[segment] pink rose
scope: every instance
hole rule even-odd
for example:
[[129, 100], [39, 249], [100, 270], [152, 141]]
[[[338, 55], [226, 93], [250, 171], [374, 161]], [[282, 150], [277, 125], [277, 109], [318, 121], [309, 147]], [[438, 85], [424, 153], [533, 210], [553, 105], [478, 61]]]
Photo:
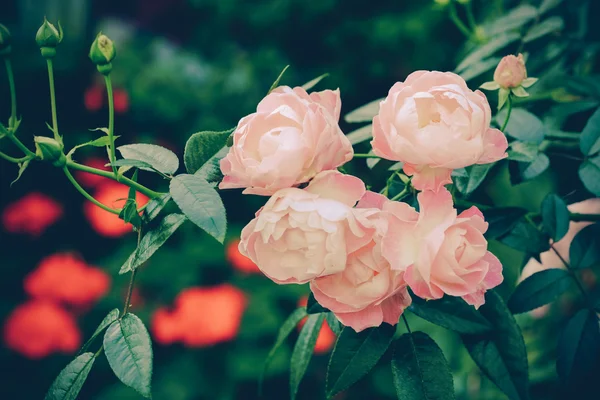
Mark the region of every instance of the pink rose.
[[477, 308], [485, 302], [484, 295], [487, 290], [499, 285], [502, 281], [502, 267], [499, 260], [487, 250], [487, 241], [483, 235], [488, 227], [481, 212], [474, 206], [458, 215], [449, 192], [443, 187], [439, 192], [427, 191], [418, 194], [420, 212], [416, 222], [403, 204], [391, 202], [383, 208], [391, 213], [387, 234], [383, 239], [382, 248], [383, 256], [390, 261], [392, 269], [405, 271], [404, 278], [416, 296], [428, 299], [439, 299], [445, 294], [462, 297], [466, 302], [473, 305]]
[[290, 188], [280, 190], [273, 195], [255, 217], [242, 231], [239, 249], [241, 253], [251, 259], [265, 275], [277, 283], [305, 283], [315, 278], [340, 272], [344, 270], [347, 260], [347, 254], [354, 252], [370, 240], [359, 216], [354, 215], [352, 208], [365, 192], [364, 183], [358, 178], [333, 171], [324, 171], [317, 175], [305, 189]]
[[383, 321], [392, 325], [397, 324], [401, 313], [412, 303], [403, 278], [404, 272], [391, 270], [389, 262], [381, 255], [381, 243], [387, 229], [387, 218], [381, 210], [385, 204], [389, 202], [384, 196], [368, 191], [359, 202], [355, 211], [368, 221], [368, 228], [367, 235], [369, 239], [364, 245], [348, 255], [345, 269], [341, 272], [311, 281], [310, 286], [316, 300], [323, 306], [331, 310], [344, 325], [352, 327], [357, 333], [367, 328], [379, 326]]
[[288, 188], [307, 182], [321, 171], [333, 170], [353, 158], [353, 147], [338, 126], [341, 106], [339, 90], [308, 93], [300, 87], [292, 88], [283, 85], [270, 93], [258, 104], [256, 112], [241, 119], [233, 135], [233, 145], [226, 157], [221, 160], [220, 164], [224, 179], [219, 185], [220, 189], [245, 188], [244, 194], [270, 195], [281, 189]]
[[489, 104], [484, 94], [478, 90], [474, 92], [468, 88], [463, 78], [451, 72], [418, 71], [409, 75], [404, 82], [397, 82], [390, 90], [386, 99], [380, 103], [380, 110], [373, 120], [373, 138], [372, 145], [375, 154], [386, 159], [404, 162], [404, 173], [413, 176], [412, 185], [419, 190], [436, 190], [445, 184], [451, 183], [450, 175], [453, 169], [461, 168], [475, 164], [486, 164], [506, 157], [507, 139], [501, 131], [490, 128], [491, 112]]
[[522, 81], [527, 78], [527, 72], [522, 54], [517, 55], [519, 56], [510, 55], [503, 57], [499, 63], [494, 73], [494, 81], [503, 88], [515, 88], [521, 85]]

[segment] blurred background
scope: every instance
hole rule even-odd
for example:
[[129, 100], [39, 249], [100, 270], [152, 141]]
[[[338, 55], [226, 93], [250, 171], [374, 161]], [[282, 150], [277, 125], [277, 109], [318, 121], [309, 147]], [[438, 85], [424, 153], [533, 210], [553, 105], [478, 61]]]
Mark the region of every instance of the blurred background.
[[[113, 73], [118, 144], [141, 142], [160, 144], [181, 155], [188, 136], [201, 130], [224, 130], [234, 126], [240, 118], [253, 111], [285, 64], [290, 66], [281, 83], [295, 86], [324, 73], [330, 74], [317, 88], [341, 88], [343, 114], [367, 102], [384, 96], [392, 84], [417, 69], [453, 70], [470, 46], [448, 16], [447, 9], [434, 1], [282, 0], [3, 0], [0, 6], [0, 22], [11, 30], [19, 112], [23, 120], [18, 134], [32, 148], [32, 135], [48, 135], [45, 124], [50, 118], [47, 68], [33, 38], [45, 15], [53, 23], [60, 19], [65, 35], [54, 62], [59, 126], [67, 148], [94, 138], [90, 129], [107, 126], [106, 95], [102, 79], [87, 56], [90, 44], [99, 30], [114, 40], [117, 50]], [[0, 320], [3, 324], [0, 399], [39, 399], [110, 309], [122, 306], [129, 277], [117, 275], [120, 267], [135, 246], [135, 236], [115, 217], [86, 203], [58, 170], [35, 162], [11, 188], [17, 169], [4, 161], [0, 165], [0, 270]], [[237, 237], [265, 199], [228, 190], [222, 194], [228, 212], [229, 230], [224, 247], [192, 225], [186, 223], [140, 271], [131, 309], [150, 327], [155, 353], [153, 387], [154, 399], [258, 399], [258, 376], [281, 323], [308, 293], [308, 286], [277, 286], [260, 274], [252, 263], [237, 252]], [[556, 382], [554, 367], [555, 328], [569, 311], [569, 300], [553, 305], [559, 313], [540, 312], [520, 317], [530, 352], [532, 391], [537, 399], [553, 398]], [[455, 387], [458, 399], [501, 399], [506, 398], [476, 368], [455, 334], [412, 317], [413, 330], [425, 329], [438, 341], [455, 373]], [[560, 176], [550, 170], [520, 187], [511, 188], [504, 166], [474, 197], [489, 204], [518, 206], [537, 211], [544, 195], [562, 185]], [[96, 364], [81, 393], [81, 399], [142, 399], [113, 376], [103, 357]], [[325, 325], [298, 398], [323, 399], [325, 371], [334, 336]], [[338, 399], [393, 399], [394, 395], [389, 364], [381, 363], [370, 375]], [[268, 366], [263, 397], [271, 399], [287, 399], [289, 357], [295, 339], [293, 334]], [[509, 294], [518, 280], [525, 255], [493, 241], [490, 246], [505, 265], [505, 281], [500, 293]], [[80, 174], [76, 177], [100, 200], [109, 204], [127, 196], [127, 189], [108, 180]], [[474, 1], [474, 10], [479, 22], [497, 17], [520, 1]], [[346, 168], [379, 184], [388, 177], [357, 160]], [[103, 149], [78, 151], [77, 160], [100, 168], [105, 164]], [[0, 74], [0, 119], [8, 119], [10, 108], [7, 83], [3, 67]], [[139, 180], [160, 191], [167, 183], [142, 172]], [[473, 88], [490, 79], [493, 69], [469, 84]], [[592, 2], [586, 18], [598, 15], [598, 2]], [[598, 31], [592, 26], [586, 40], [598, 41]], [[593, 70], [597, 72], [597, 50], [590, 55]], [[566, 20], [572, 30], [579, 29], [580, 20]], [[571, 5], [564, 4], [556, 13], [569, 13]], [[355, 129], [342, 122], [344, 132]], [[596, 285], [593, 273], [587, 284]]]

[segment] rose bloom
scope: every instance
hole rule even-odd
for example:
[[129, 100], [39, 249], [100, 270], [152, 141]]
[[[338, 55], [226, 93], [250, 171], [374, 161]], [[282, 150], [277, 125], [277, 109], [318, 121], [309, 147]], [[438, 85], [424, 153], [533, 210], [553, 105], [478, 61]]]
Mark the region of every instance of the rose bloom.
[[256, 112], [241, 119], [233, 135], [233, 145], [226, 157], [221, 160], [220, 164], [224, 179], [219, 185], [220, 189], [245, 188], [243, 193], [263, 195], [271, 195], [280, 189], [292, 187], [307, 182], [318, 173], [325, 170], [333, 170], [350, 160], [353, 155], [352, 146], [340, 129], [338, 124], [341, 106], [339, 91], [326, 90], [309, 94], [302, 88], [282, 86], [272, 91], [258, 104]]
[[[87, 188], [94, 188], [103, 183], [109, 181], [108, 178], [97, 175], [91, 173], [78, 170], [74, 172], [76, 178], [79, 183], [83, 186]], [[110, 171], [110, 167], [106, 167], [107, 161], [100, 157], [92, 157], [85, 160], [83, 164], [91, 167], [107, 171]]]
[[158, 309], [152, 318], [151, 329], [157, 342], [163, 344], [170, 344], [176, 342], [180, 342], [189, 347], [204, 347], [232, 340], [237, 336], [243, 314], [247, 304], [246, 295], [239, 289], [228, 284], [223, 284], [209, 288], [194, 287], [182, 291], [177, 297], [172, 311], [165, 308]]
[[346, 267], [342, 272], [313, 280], [309, 285], [318, 303], [332, 311], [341, 322], [359, 332], [367, 328], [379, 326], [384, 322], [393, 325], [397, 324], [400, 316], [406, 307], [410, 305], [411, 301], [404, 278], [404, 271], [392, 270], [388, 261], [383, 257], [381, 244], [387, 231], [388, 214], [382, 211], [387, 203], [393, 203], [383, 196], [372, 192], [367, 192], [358, 204], [355, 212], [362, 213], [370, 223], [368, 233], [369, 241], [365, 245], [348, 255]]
[[489, 227], [478, 208], [472, 207], [458, 215], [453, 205], [451, 194], [443, 187], [439, 192], [425, 191], [418, 194], [419, 214], [404, 203], [394, 203], [384, 208], [391, 213], [387, 234], [383, 239], [382, 250], [383, 254], [390, 262], [393, 269], [406, 271], [404, 277], [414, 294], [425, 299], [439, 299], [445, 294], [462, 297], [466, 302], [478, 308], [485, 302], [484, 295], [486, 291], [500, 284], [503, 280], [501, 263], [491, 252], [487, 251], [487, 241], [483, 235]]
[[[117, 238], [131, 231], [131, 225], [126, 223], [116, 215], [104, 210], [89, 201], [84, 204], [84, 213], [94, 230], [102, 236]], [[112, 181], [108, 181], [103, 183], [98, 187], [94, 196], [98, 201], [110, 207], [117, 208], [122, 208], [125, 204], [129, 190], [128, 186]], [[142, 206], [148, 202], [148, 197], [138, 192], [136, 192], [136, 199], [138, 207]]]
[[226, 245], [226, 257], [229, 263], [237, 270], [244, 273], [260, 273], [260, 270], [256, 264], [249, 258], [245, 256], [240, 253], [239, 248], [240, 240], [235, 240]]
[[111, 281], [109, 275], [100, 269], [86, 264], [81, 258], [69, 253], [58, 253], [46, 257], [42, 260], [37, 268], [26, 276], [24, 282], [25, 291], [30, 297], [71, 305], [83, 309], [87, 308], [106, 294], [109, 290]]
[[522, 54], [517, 55], [519, 56], [510, 55], [503, 57], [495, 70], [493, 80], [503, 88], [514, 88], [520, 86], [523, 80], [527, 78], [527, 71], [525, 65], [524, 59]]
[[[551, 249], [540, 254], [541, 264], [532, 257], [524, 268], [521, 274], [520, 280], [523, 280], [533, 274], [540, 271], [551, 268], [565, 268], [564, 264], [556, 254]], [[577, 233], [587, 226], [593, 223], [588, 221], [576, 222], [570, 221], [568, 231], [562, 239], [552, 245], [568, 263], [570, 260], [569, 253], [570, 245]], [[600, 213], [600, 198], [593, 198], [568, 205], [569, 211], [573, 213], [596, 214]]]
[[325, 171], [316, 176], [305, 189], [289, 188], [276, 192], [243, 230], [239, 247], [240, 253], [255, 262], [263, 273], [278, 284], [297, 283], [304, 283], [321, 276], [329, 275], [343, 271], [347, 262], [347, 254], [357, 250], [370, 240], [360, 222], [354, 214], [352, 208], [365, 192], [364, 183], [358, 178], [335, 171]]
[[[324, 354], [329, 352], [332, 348], [335, 343], [337, 337], [331, 329], [326, 321], [324, 319], [315, 344], [314, 351], [315, 354]], [[298, 307], [305, 307], [307, 304], [308, 297], [304, 295], [298, 302]], [[306, 322], [307, 318], [303, 318], [298, 325], [299, 332]]]
[[451, 183], [451, 170], [478, 164], [487, 164], [506, 157], [507, 139], [501, 131], [490, 128], [491, 110], [485, 95], [479, 90], [473, 92], [468, 88], [464, 79], [454, 73], [431, 71], [418, 71], [409, 75], [404, 82], [397, 82], [390, 90], [387, 98], [380, 103], [379, 113], [373, 119], [373, 150], [375, 154], [386, 159], [403, 162], [404, 173], [413, 177], [412, 184], [417, 190], [436, 190], [445, 184]]
[[4, 323], [3, 336], [6, 347], [18, 352], [31, 359], [37, 359], [45, 357], [53, 353], [74, 353], [81, 346], [81, 333], [73, 316], [54, 303], [43, 300], [31, 300], [14, 309]]
[[41, 193], [34, 192], [26, 195], [20, 199], [6, 206], [2, 214], [2, 223], [6, 231], [13, 233], [24, 233], [36, 237], [41, 235], [48, 227], [52, 225], [62, 217], [63, 213], [63, 206], [51, 198]]

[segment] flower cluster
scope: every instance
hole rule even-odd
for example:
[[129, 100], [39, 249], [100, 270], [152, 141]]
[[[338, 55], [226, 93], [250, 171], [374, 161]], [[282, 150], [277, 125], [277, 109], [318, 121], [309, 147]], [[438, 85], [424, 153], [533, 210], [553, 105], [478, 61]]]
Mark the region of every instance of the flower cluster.
[[494, 162], [506, 157], [507, 141], [503, 133], [490, 127], [491, 111], [486, 97], [479, 91], [471, 92], [462, 78], [452, 73], [418, 71], [392, 87], [373, 120], [373, 152], [380, 157], [401, 162], [414, 188], [421, 191], [417, 196], [419, 211], [405, 203], [389, 200], [385, 196], [369, 191], [359, 178], [338, 172], [336, 168], [353, 158], [352, 147], [338, 126], [341, 106], [339, 91], [328, 90], [309, 94], [302, 88], [279, 87], [261, 101], [256, 112], [242, 119], [233, 135], [233, 146], [220, 164], [224, 177], [220, 188], [245, 188], [244, 192], [271, 196], [252, 221], [242, 230], [239, 251], [252, 260], [267, 277], [279, 284], [309, 283], [316, 300], [334, 313], [341, 322], [357, 331], [385, 323], [396, 324], [403, 311], [411, 302], [408, 287], [417, 296], [427, 299], [440, 299], [444, 294], [460, 297], [477, 308], [484, 303], [484, 292], [502, 282], [502, 267], [498, 259], [489, 252], [484, 234], [488, 226], [479, 210], [473, 207], [459, 214], [455, 208], [451, 194], [444, 186], [452, 182], [450, 178], [453, 169]]

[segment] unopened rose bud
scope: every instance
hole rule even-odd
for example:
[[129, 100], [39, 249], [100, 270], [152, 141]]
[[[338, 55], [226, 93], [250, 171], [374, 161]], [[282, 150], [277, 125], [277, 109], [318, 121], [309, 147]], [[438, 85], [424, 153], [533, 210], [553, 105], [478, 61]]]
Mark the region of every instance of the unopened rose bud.
[[63, 146], [59, 142], [52, 138], [48, 137], [40, 136], [35, 136], [34, 139], [36, 150], [36, 154], [41, 160], [51, 162], [56, 166], [63, 166], [66, 162], [66, 158], [63, 152]]
[[112, 41], [105, 34], [99, 33], [94, 41], [91, 46], [89, 56], [93, 63], [99, 66], [109, 65], [116, 55], [116, 50]]
[[56, 53], [55, 49], [62, 40], [63, 36], [63, 32], [59, 21], [58, 25], [58, 29], [44, 18], [44, 22], [37, 32], [36, 37], [36, 42], [40, 48], [43, 56], [46, 58], [50, 58], [54, 57]]
[[499, 63], [494, 73], [494, 81], [499, 84], [503, 88], [515, 88], [521, 85], [521, 84], [527, 77], [527, 72], [522, 54], [517, 55], [519, 56], [510, 55], [503, 57]]
[[12, 39], [11, 35], [9, 31], [4, 25], [0, 24], [0, 56], [4, 56], [9, 54], [11, 50], [11, 45]]

